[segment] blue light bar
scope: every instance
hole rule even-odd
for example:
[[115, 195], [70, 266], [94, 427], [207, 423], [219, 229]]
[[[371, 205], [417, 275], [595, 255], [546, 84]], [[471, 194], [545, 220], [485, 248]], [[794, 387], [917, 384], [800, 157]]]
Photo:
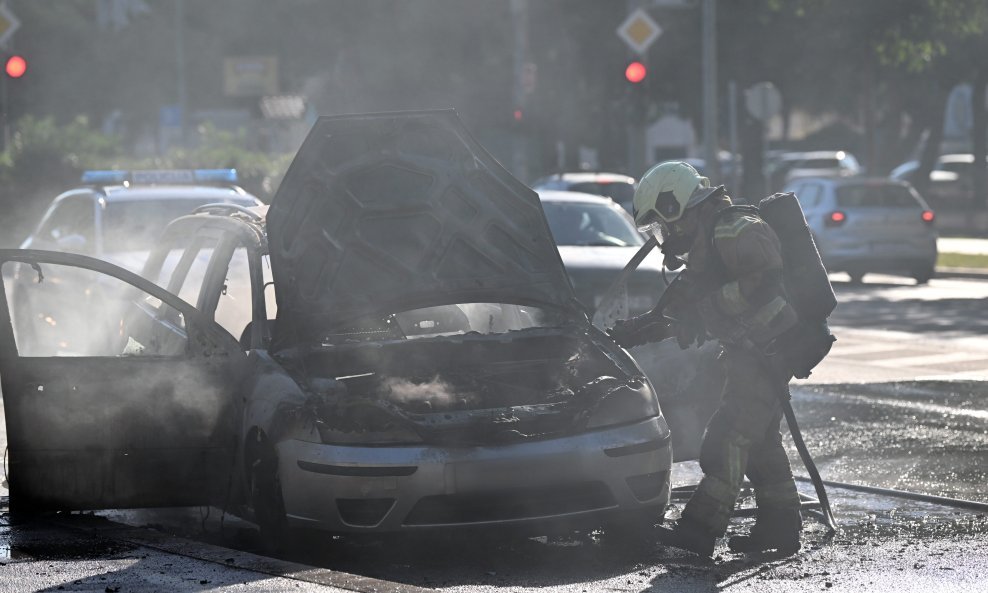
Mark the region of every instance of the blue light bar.
[[100, 185], [108, 185], [121, 184], [128, 180], [129, 172], [121, 170], [90, 170], [82, 172], [81, 183], [85, 184]]
[[238, 180], [237, 169], [229, 168], [231, 169], [198, 169], [194, 170], [194, 174], [195, 180], [201, 183], [224, 183], [235, 184]]
[[142, 170], [127, 171], [123, 170], [91, 170], [83, 172], [81, 180], [83, 184], [100, 185], [122, 184], [128, 182], [140, 185], [169, 184], [177, 185], [198, 183], [209, 184], [236, 184], [238, 180], [237, 169], [208, 169]]

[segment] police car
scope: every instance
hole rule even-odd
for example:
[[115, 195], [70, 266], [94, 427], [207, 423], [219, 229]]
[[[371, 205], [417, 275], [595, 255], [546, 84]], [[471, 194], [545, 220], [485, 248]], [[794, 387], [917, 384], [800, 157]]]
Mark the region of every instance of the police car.
[[261, 201], [238, 186], [236, 169], [192, 169], [186, 170], [93, 170], [82, 173], [81, 186], [65, 192], [56, 197], [35, 230], [21, 245], [21, 249], [37, 249], [78, 253], [104, 259], [132, 271], [139, 271], [160, 233], [171, 220], [186, 214], [205, 204], [224, 203], [248, 207], [260, 205]]
[[[22, 249], [56, 251], [87, 255], [110, 262], [130, 271], [139, 272], [162, 232], [169, 222], [207, 204], [221, 203], [244, 208], [262, 205], [261, 201], [238, 186], [236, 169], [196, 169], [192, 170], [96, 170], [83, 172], [80, 187], [66, 191], [55, 198], [35, 230], [21, 245]], [[65, 267], [52, 267], [43, 275], [27, 266], [17, 265], [4, 270], [4, 281], [10, 291], [12, 312], [21, 342], [25, 345], [42, 341], [30, 320], [44, 320], [40, 326], [60, 352], [78, 351], [89, 338], [84, 327], [72, 327], [55, 312], [70, 304], [78, 306], [90, 301], [99, 302], [112, 292], [92, 277], [78, 278], [78, 272]], [[111, 304], [101, 307], [110, 315], [115, 314]], [[64, 287], [54, 293], [50, 287]], [[70, 285], [79, 290], [67, 290]]]

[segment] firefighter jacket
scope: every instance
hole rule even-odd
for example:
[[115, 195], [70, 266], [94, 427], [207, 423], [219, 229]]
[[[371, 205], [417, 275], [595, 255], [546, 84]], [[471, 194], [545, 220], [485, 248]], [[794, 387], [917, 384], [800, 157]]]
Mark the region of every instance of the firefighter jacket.
[[731, 204], [728, 196], [722, 196], [715, 208], [709, 208], [701, 219], [698, 231], [688, 255], [687, 272], [699, 288], [696, 297], [698, 313], [708, 334], [727, 343], [738, 343], [746, 338], [761, 347], [797, 324], [797, 314], [788, 301], [783, 285], [781, 244], [774, 230], [753, 211], [720, 211]]

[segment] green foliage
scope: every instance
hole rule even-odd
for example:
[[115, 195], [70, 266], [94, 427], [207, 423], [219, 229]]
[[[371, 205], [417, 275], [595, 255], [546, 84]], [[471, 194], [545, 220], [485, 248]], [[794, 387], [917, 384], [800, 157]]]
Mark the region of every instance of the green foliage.
[[18, 120], [13, 127], [11, 142], [0, 161], [0, 177], [6, 184], [25, 185], [32, 183], [64, 183], [73, 178], [77, 178], [80, 171], [88, 167], [98, 166], [119, 152], [119, 140], [92, 129], [87, 118], [81, 115], [65, 125], [58, 125], [52, 117], [37, 118], [29, 115]]
[[8, 190], [4, 193], [16, 194], [27, 188], [38, 189], [50, 199], [52, 194], [77, 184], [82, 170], [94, 169], [236, 168], [243, 187], [263, 199], [271, 199], [293, 156], [289, 154], [270, 154], [245, 148], [248, 144], [245, 132], [234, 133], [218, 130], [210, 124], [200, 127], [197, 148], [174, 149], [163, 157], [137, 158], [124, 153], [119, 138], [105, 135], [100, 131], [92, 129], [86, 117], [80, 116], [65, 125], [58, 125], [52, 117], [38, 118], [26, 115], [15, 124], [10, 147], [0, 155], [0, 183]]
[[209, 123], [199, 127], [196, 147], [187, 149], [173, 149], [163, 157], [144, 159], [121, 158], [116, 160], [115, 168], [130, 169], [237, 168], [240, 185], [263, 200], [270, 201], [294, 155], [290, 154], [271, 154], [246, 148], [249, 144], [245, 131], [233, 132], [218, 130]]

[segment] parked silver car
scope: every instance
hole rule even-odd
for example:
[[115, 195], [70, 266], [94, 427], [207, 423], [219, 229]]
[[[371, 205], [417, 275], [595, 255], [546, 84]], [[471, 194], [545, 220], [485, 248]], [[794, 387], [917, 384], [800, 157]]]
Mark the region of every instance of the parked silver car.
[[631, 214], [633, 207], [632, 203], [636, 184], [635, 179], [626, 175], [614, 173], [582, 171], [556, 174], [539, 179], [532, 183], [532, 187], [538, 191], [547, 190], [556, 190], [578, 192], [607, 197], [611, 199]]
[[[25, 356], [8, 315], [9, 286], [0, 302], [0, 366], [8, 431], [12, 507], [70, 509], [215, 504], [252, 519], [276, 538], [292, 525], [341, 532], [391, 532], [462, 526], [513, 526], [543, 533], [556, 526], [649, 526], [660, 520], [670, 497], [671, 435], [653, 386], [632, 358], [586, 318], [566, 277], [537, 195], [507, 173], [472, 139], [452, 111], [320, 118], [299, 151], [268, 211], [217, 205], [171, 222], [148, 260], [142, 278], [94, 257], [32, 250], [0, 250], [0, 267], [25, 263], [39, 289], [63, 290], [44, 280], [54, 268], [81, 269], [119, 285], [130, 306], [117, 319], [88, 329], [114, 338], [94, 343], [84, 356]], [[58, 314], [88, 316], [86, 302], [66, 304]], [[198, 261], [206, 261], [201, 275], [189, 273]]]
[[[662, 257], [658, 249], [654, 250], [639, 266], [628, 280], [620, 297], [607, 304], [607, 312], [600, 309], [603, 297], [628, 262], [645, 242], [628, 213], [609, 198], [572, 191], [539, 190], [539, 195], [553, 237], [578, 298], [589, 309], [597, 312], [594, 321], [598, 327], [611, 327], [616, 320], [644, 313], [654, 307], [665, 286], [663, 279]], [[667, 272], [666, 282], [675, 278], [676, 272]]]
[[859, 283], [868, 272], [899, 274], [913, 277], [920, 285], [933, 278], [937, 255], [935, 214], [912, 186], [905, 182], [879, 178], [801, 178], [787, 185], [784, 191], [794, 192], [799, 200], [827, 270], [847, 272], [854, 283]]

